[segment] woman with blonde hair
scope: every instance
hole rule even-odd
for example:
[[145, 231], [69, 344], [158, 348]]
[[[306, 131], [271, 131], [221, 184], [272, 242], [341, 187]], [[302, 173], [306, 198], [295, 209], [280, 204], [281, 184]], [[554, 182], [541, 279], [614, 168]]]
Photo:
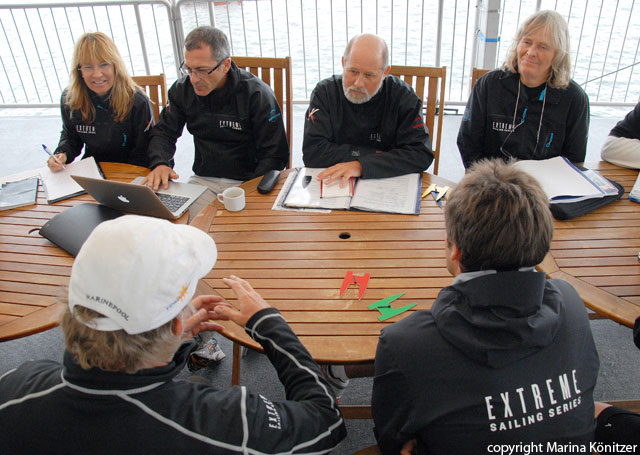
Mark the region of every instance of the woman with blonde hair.
[[74, 50], [69, 86], [63, 91], [61, 99], [61, 110], [63, 125], [60, 141], [53, 157], [49, 158], [48, 165], [52, 171], [59, 171], [65, 163], [71, 162], [79, 155], [84, 146], [84, 158], [92, 156], [98, 161], [108, 161], [128, 163], [147, 167], [147, 145], [149, 132], [154, 123], [154, 118], [149, 99], [139, 88], [130, 76], [115, 44], [108, 36], [100, 32], [83, 34], [77, 41]]
[[573, 162], [583, 162], [585, 158], [589, 124], [589, 102], [587, 94], [570, 76], [571, 66], [568, 24], [561, 15], [552, 10], [542, 10], [532, 15], [520, 26], [502, 67], [486, 74], [478, 80], [468, 101], [458, 135], [457, 143], [465, 168], [483, 158], [546, 159], [563, 155]]

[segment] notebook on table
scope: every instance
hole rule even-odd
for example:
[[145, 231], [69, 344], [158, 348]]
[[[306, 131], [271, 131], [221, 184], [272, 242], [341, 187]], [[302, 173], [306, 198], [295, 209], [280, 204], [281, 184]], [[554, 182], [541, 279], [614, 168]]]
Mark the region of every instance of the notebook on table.
[[140, 184], [144, 177], [139, 177], [128, 183], [77, 176], [71, 177], [81, 186], [99, 203], [116, 210], [147, 216], [169, 219], [176, 219], [183, 215], [186, 211], [206, 190], [205, 186], [170, 181], [168, 189], [162, 189], [155, 193], [150, 187]]
[[72, 178], [74, 176], [81, 176], [99, 179], [103, 179], [102, 171], [96, 162], [94, 157], [92, 156], [87, 158], [76, 161], [66, 165], [64, 169], [58, 172], [53, 172], [46, 166], [42, 168], [40, 173], [47, 201], [49, 204], [79, 195], [85, 192]]

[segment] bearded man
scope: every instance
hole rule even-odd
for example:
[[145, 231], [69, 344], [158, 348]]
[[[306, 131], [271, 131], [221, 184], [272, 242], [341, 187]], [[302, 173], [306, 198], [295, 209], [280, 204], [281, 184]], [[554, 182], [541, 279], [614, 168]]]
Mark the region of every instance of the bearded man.
[[349, 41], [342, 58], [343, 73], [320, 81], [313, 91], [305, 120], [303, 146], [303, 160], [306, 167], [328, 168], [317, 176], [328, 183], [340, 179], [342, 185], [351, 177], [372, 178], [383, 178], [425, 171], [434, 159], [429, 136], [422, 114], [422, 101], [405, 82], [389, 74], [390, 69], [387, 45], [382, 38], [371, 34], [362, 34], [354, 37]]

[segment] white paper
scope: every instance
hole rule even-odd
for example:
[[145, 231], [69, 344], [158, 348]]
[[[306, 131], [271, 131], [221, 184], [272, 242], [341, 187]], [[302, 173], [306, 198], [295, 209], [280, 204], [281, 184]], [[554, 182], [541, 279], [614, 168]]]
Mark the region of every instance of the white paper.
[[316, 176], [325, 169], [321, 168], [302, 168], [299, 171], [286, 197], [284, 205], [288, 207], [322, 208], [331, 209], [348, 209], [351, 201], [351, 197], [320, 198], [320, 182]]
[[348, 182], [344, 186], [340, 186], [341, 179], [336, 180], [328, 184], [324, 181], [321, 182], [321, 198], [349, 197], [353, 196], [354, 178], [350, 178]]
[[93, 156], [88, 158], [76, 161], [66, 165], [65, 169], [54, 173], [47, 167], [42, 168], [41, 175], [48, 203], [54, 202], [71, 197], [76, 195], [85, 193], [84, 189], [71, 178], [71, 175], [75, 175], [99, 179], [103, 178]]
[[566, 202], [575, 202], [588, 199], [604, 197], [605, 194], [599, 187], [587, 178], [581, 171], [570, 164], [562, 157], [556, 157], [546, 160], [525, 160], [516, 162], [514, 165], [525, 172], [536, 178], [549, 198], [551, 203]]
[[285, 199], [289, 192], [289, 190], [295, 179], [300, 169], [292, 169], [288, 174], [286, 179], [277, 197], [272, 206], [272, 210], [291, 211], [301, 211], [323, 213], [328, 213], [332, 211], [329, 209], [317, 209], [298, 207], [286, 207], [284, 204]]
[[418, 196], [420, 192], [418, 186], [420, 183], [420, 174], [415, 173], [395, 177], [380, 179], [359, 179], [355, 189], [351, 203], [351, 207], [363, 210], [369, 210], [392, 213], [397, 213], [414, 214], [416, 209]]
[[317, 168], [304, 168], [299, 170], [297, 175], [286, 195], [284, 202], [284, 207], [294, 207], [340, 209], [346, 210], [351, 208], [369, 211], [393, 213], [415, 214], [420, 195], [421, 174], [411, 174], [383, 179], [358, 179], [355, 185], [354, 196], [324, 198], [320, 198], [320, 182], [316, 176], [325, 169]]
[[8, 176], [0, 177], [0, 184], [10, 182], [18, 181], [33, 177], [39, 177], [44, 169], [45, 168], [36, 168], [9, 175]]

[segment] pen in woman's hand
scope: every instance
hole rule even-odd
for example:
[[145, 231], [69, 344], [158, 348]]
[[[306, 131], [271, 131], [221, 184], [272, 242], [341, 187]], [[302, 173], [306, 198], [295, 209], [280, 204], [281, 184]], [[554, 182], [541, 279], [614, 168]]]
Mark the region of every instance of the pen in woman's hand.
[[42, 146], [45, 152], [50, 156], [59, 164], [64, 168], [66, 167], [64, 163], [60, 162], [56, 155], [52, 154], [44, 143]]

